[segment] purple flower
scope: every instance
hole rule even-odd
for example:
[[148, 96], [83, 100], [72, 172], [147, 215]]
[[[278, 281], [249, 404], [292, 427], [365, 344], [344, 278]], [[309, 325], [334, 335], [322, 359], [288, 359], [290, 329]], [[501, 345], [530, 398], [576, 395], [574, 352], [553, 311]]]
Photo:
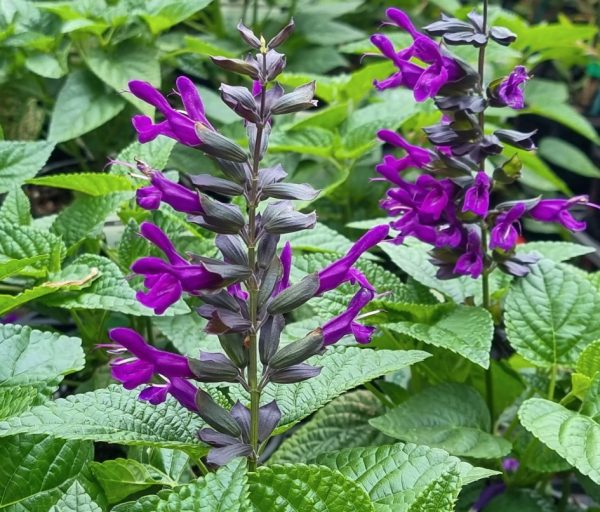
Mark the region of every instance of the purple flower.
[[198, 389], [191, 383], [187, 380], [182, 378], [175, 377], [167, 380], [166, 384], [157, 384], [149, 386], [140, 392], [139, 399], [147, 401], [153, 405], [157, 405], [165, 401], [168, 394], [171, 394], [181, 405], [194, 412], [199, 411], [196, 401], [196, 396]]
[[554, 222], [562, 225], [571, 231], [581, 231], [585, 230], [587, 225], [585, 221], [579, 221], [572, 216], [569, 210], [572, 206], [581, 205], [588, 206], [600, 209], [600, 206], [590, 202], [588, 195], [581, 195], [566, 199], [545, 199], [538, 202], [528, 213], [534, 219], [543, 222]]
[[290, 283], [290, 275], [292, 260], [292, 250], [291, 245], [288, 240], [285, 244], [281, 252], [279, 257], [282, 267], [282, 274], [281, 278], [277, 284], [273, 295], [276, 296], [284, 290], [289, 287]]
[[490, 196], [491, 180], [484, 171], [479, 171], [472, 186], [468, 188], [466, 192], [462, 209], [463, 212], [469, 211], [481, 217], [485, 217], [488, 213]]
[[501, 106], [508, 106], [514, 109], [524, 109], [524, 83], [530, 78], [525, 67], [520, 65], [515, 67], [508, 77], [499, 84], [497, 91], [497, 99]]
[[502, 468], [507, 472], [512, 473], [516, 472], [519, 468], [520, 464], [519, 460], [513, 457], [508, 457], [502, 460]]
[[319, 281], [319, 287], [316, 293], [318, 295], [336, 288], [346, 281], [353, 283], [358, 282], [360, 286], [368, 289], [373, 290], [372, 286], [361, 272], [351, 267], [353, 266], [362, 254], [382, 241], [387, 237], [389, 230], [388, 225], [381, 225], [371, 229], [360, 238], [350, 249], [345, 256], [325, 267], [318, 273]]
[[194, 375], [189, 367], [187, 357], [160, 350], [148, 345], [142, 336], [134, 330], [127, 328], [114, 328], [109, 331], [109, 337], [117, 345], [108, 345], [112, 353], [128, 352], [135, 357], [125, 359], [117, 358], [111, 364], [113, 377], [124, 385], [125, 389], [132, 389], [142, 384], [148, 383], [155, 374], [161, 374], [168, 378], [193, 378]]
[[490, 244], [491, 249], [499, 248], [505, 251], [510, 251], [516, 245], [519, 233], [515, 225], [526, 211], [526, 207], [524, 203], [518, 203], [509, 210], [499, 214], [491, 231]]
[[322, 326], [324, 345], [330, 345], [335, 343], [345, 336], [350, 334], [354, 335], [357, 342], [363, 344], [369, 343], [376, 327], [362, 325], [355, 320], [361, 309], [369, 303], [373, 299], [375, 295], [373, 291], [362, 287], [355, 295], [350, 302], [346, 311], [327, 322]]
[[153, 210], [159, 208], [161, 201], [172, 206], [175, 210], [186, 213], [195, 214], [202, 214], [203, 211], [199, 196], [197, 193], [179, 184], [165, 178], [161, 172], [157, 171], [150, 171], [150, 177], [151, 185], [145, 186], [138, 189], [136, 193], [137, 202], [140, 207], [149, 210]]
[[390, 130], [384, 129], [377, 132], [379, 139], [389, 144], [406, 150], [406, 155], [401, 158], [396, 158], [390, 155], [386, 155], [383, 162], [376, 167], [377, 172], [393, 183], [400, 184], [399, 177], [399, 173], [408, 168], [415, 168], [422, 169], [433, 160], [433, 153], [430, 151], [409, 143], [397, 133]]
[[135, 80], [129, 82], [130, 92], [140, 99], [156, 107], [164, 116], [165, 120], [155, 124], [150, 117], [143, 115], [137, 115], [132, 118], [132, 123], [138, 134], [138, 139], [142, 144], [153, 140], [160, 135], [164, 135], [189, 146], [196, 146], [202, 143], [196, 132], [195, 125], [199, 123], [211, 130], [215, 130], [206, 117], [203, 103], [193, 82], [185, 76], [181, 76], [176, 79], [177, 94], [180, 96], [185, 109], [183, 113], [171, 107], [166, 99], [160, 92], [147, 82]]
[[479, 277], [483, 271], [483, 255], [480, 238], [476, 231], [472, 230], [468, 234], [465, 252], [458, 258], [453, 269], [454, 274], [461, 275], [469, 275], [473, 278]]
[[156, 314], [162, 314], [166, 309], [180, 298], [183, 292], [196, 293], [202, 290], [219, 288], [223, 280], [218, 274], [207, 271], [202, 265], [191, 264], [178, 253], [164, 232], [154, 224], [145, 221], [140, 227], [141, 235], [159, 248], [167, 256], [168, 261], [155, 257], [142, 257], [135, 261], [131, 267], [132, 271], [138, 274], [144, 275], [144, 286], [150, 290], [146, 292], [138, 291], [136, 297], [140, 303], [154, 310]]

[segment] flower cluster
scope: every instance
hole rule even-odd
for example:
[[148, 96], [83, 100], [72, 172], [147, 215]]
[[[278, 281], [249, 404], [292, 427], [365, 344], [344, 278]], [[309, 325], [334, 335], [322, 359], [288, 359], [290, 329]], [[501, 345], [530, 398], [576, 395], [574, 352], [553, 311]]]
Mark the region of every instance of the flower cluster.
[[[377, 133], [381, 141], [402, 151], [403, 156], [386, 155], [376, 169], [380, 179], [388, 180], [392, 186], [380, 206], [395, 219], [389, 224], [397, 232], [393, 242], [402, 243], [407, 236], [414, 237], [432, 246], [432, 262], [438, 266], [438, 277], [447, 279], [464, 274], [476, 278], [496, 266], [515, 275], [525, 275], [536, 258], [514, 253], [521, 221], [525, 216], [538, 221], [558, 223], [572, 231], [582, 231], [587, 225], [571, 216], [571, 208], [577, 205], [597, 206], [589, 202], [587, 196], [579, 196], [568, 199], [532, 199], [491, 205], [491, 196], [497, 184], [510, 184], [519, 178], [521, 165], [516, 155], [507, 161], [496, 162], [506, 145], [532, 151], [535, 147], [531, 137], [535, 134], [502, 129], [488, 135], [484, 129], [485, 110], [489, 107], [525, 108], [524, 85], [530, 76], [524, 66], [518, 66], [507, 76], [490, 82], [486, 91], [483, 85], [482, 69], [476, 70], [455, 56], [443, 45], [433, 40], [430, 35], [441, 36], [446, 45], [471, 45], [482, 48], [491, 39], [506, 46], [515, 40], [515, 35], [503, 27], [486, 27], [486, 19], [474, 12], [468, 15], [468, 22], [446, 17], [424, 28], [428, 34], [418, 31], [406, 14], [399, 9], [391, 8], [386, 11], [389, 24], [408, 32], [414, 42], [407, 48], [397, 50], [389, 38], [382, 34], [374, 34], [370, 40], [397, 69], [393, 75], [375, 85], [379, 90], [400, 86], [412, 90], [416, 102], [432, 98], [442, 115], [439, 123], [424, 129], [432, 149], [412, 145], [394, 131], [382, 130]], [[415, 180], [406, 179], [403, 174], [408, 168], [422, 171]], [[493, 172], [487, 171], [485, 163], [488, 158], [498, 165]]]
[[[273, 116], [304, 110], [314, 105], [314, 83], [305, 84], [288, 93], [274, 80], [285, 66], [285, 57], [274, 49], [286, 39], [294, 25], [290, 24], [268, 43], [240, 23], [241, 37], [259, 53], [243, 59], [213, 58], [214, 63], [227, 70], [249, 76], [254, 81], [251, 89], [223, 84], [220, 89], [222, 100], [242, 118], [248, 135], [248, 150], [220, 134], [208, 121], [199, 93], [190, 79], [180, 76], [175, 84], [185, 110], [173, 108], [164, 96], [147, 82], [133, 81], [128, 85], [132, 94], [156, 107], [165, 119], [155, 124], [148, 116], [134, 116], [133, 125], [142, 144], [162, 134], [210, 155], [225, 177], [199, 173], [188, 179], [189, 186], [175, 182], [139, 161], [137, 167], [150, 182], [137, 190], [137, 204], [145, 210], [157, 210], [163, 203], [186, 215], [189, 222], [215, 234], [214, 242], [220, 254], [218, 258], [180, 253], [165, 231], [152, 222], [142, 222], [139, 234], [163, 255], [141, 257], [130, 266], [133, 273], [143, 278], [143, 289], [137, 292], [138, 301], [160, 315], [186, 295], [202, 303], [196, 312], [207, 320], [206, 331], [218, 337], [224, 353], [199, 352], [197, 359], [155, 349], [132, 329], [116, 328], [108, 333], [113, 343], [103, 346], [119, 356], [112, 361], [112, 375], [128, 389], [144, 385], [139, 397], [153, 404], [162, 403], [170, 394], [188, 409], [200, 415], [210, 427], [198, 433], [201, 440], [213, 447], [207, 461], [219, 465], [240, 454], [256, 461], [259, 447], [276, 427], [281, 415], [276, 402], [258, 407], [261, 390], [270, 383], [287, 384], [315, 377], [321, 370], [305, 361], [350, 334], [359, 343], [369, 343], [375, 328], [360, 323], [360, 312], [377, 294], [367, 278], [354, 266], [362, 254], [387, 238], [389, 226], [376, 226], [357, 241], [344, 256], [296, 283], [291, 282], [292, 250], [289, 242], [280, 247], [281, 235], [314, 227], [317, 214], [295, 211], [292, 201], [312, 199], [318, 194], [309, 184], [285, 184], [286, 173], [281, 166], [261, 167], [261, 162], [266, 151]], [[358, 287], [346, 310], [294, 343], [280, 347], [280, 337], [285, 324], [284, 316], [314, 298], [335, 289], [346, 282]], [[229, 411], [215, 402], [210, 394], [196, 385], [205, 382], [237, 383], [251, 393], [250, 409], [238, 402]], [[226, 198], [239, 197], [246, 206], [244, 211]], [[262, 364], [262, 374], [258, 376], [258, 358]], [[268, 203], [259, 210], [260, 202]]]

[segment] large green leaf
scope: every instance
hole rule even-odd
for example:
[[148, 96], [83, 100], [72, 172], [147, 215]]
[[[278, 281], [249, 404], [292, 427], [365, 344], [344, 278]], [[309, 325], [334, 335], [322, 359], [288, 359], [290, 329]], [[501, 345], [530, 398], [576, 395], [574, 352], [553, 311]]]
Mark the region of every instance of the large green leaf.
[[594, 178], [600, 178], [600, 171], [584, 152], [575, 146], [561, 139], [553, 137], [546, 137], [542, 139], [539, 148], [539, 154], [552, 163], [579, 175]]
[[600, 439], [600, 425], [598, 421], [586, 415], [570, 410], [555, 402], [539, 398], [531, 398], [523, 403], [519, 410], [519, 418], [523, 426], [544, 444], [556, 452], [585, 475], [589, 476], [596, 484], [600, 484], [600, 453], [598, 449], [598, 439]]
[[472, 388], [463, 384], [453, 383], [445, 383], [428, 389], [412, 396], [406, 401], [384, 415], [371, 420], [370, 424], [390, 436], [401, 440], [443, 449], [453, 455], [476, 458], [497, 458], [505, 455], [511, 450], [510, 442], [489, 433], [491, 423], [490, 414], [482, 396]]
[[14, 185], [20, 185], [28, 179], [33, 177], [46, 163], [54, 148], [54, 142], [38, 141], [33, 142], [25, 141], [6, 141], [0, 140], [0, 193], [8, 192]]
[[265, 403], [275, 399], [282, 412], [282, 418], [276, 432], [286, 431], [291, 426], [320, 408], [344, 392], [377, 378], [421, 361], [430, 356], [427, 352], [412, 350], [407, 351], [362, 349], [355, 347], [341, 347], [327, 350], [324, 355], [311, 358], [308, 363], [322, 368], [320, 375], [307, 381], [293, 384], [267, 386], [262, 396]]
[[340, 472], [363, 487], [375, 504], [377, 512], [396, 512], [409, 511], [412, 504], [424, 493], [431, 494], [430, 485], [454, 468], [458, 470], [463, 485], [491, 476], [497, 472], [473, 466], [439, 449], [411, 444], [399, 443], [387, 446], [346, 449], [317, 457], [317, 463], [325, 465]]
[[75, 480], [67, 490], [60, 498], [56, 504], [51, 508], [49, 512], [102, 512], [102, 508], [94, 501], [80, 482]]
[[369, 425], [369, 419], [376, 417], [383, 413], [383, 407], [371, 392], [364, 390], [357, 391], [340, 396], [317, 412], [312, 420], [303, 426], [282, 444], [270, 459], [268, 463], [311, 463], [321, 454], [350, 447], [371, 446], [384, 443], [388, 438]]
[[18, 259], [9, 259], [0, 263], [0, 280], [5, 279], [11, 276], [20, 274], [23, 270], [33, 265], [46, 259], [46, 255], [39, 255], [26, 258]]
[[283, 512], [309, 511], [344, 512], [374, 512], [373, 505], [369, 497], [362, 488], [350, 479], [338, 472], [327, 467], [299, 464], [292, 465], [278, 465], [260, 468], [256, 473], [249, 474], [250, 498], [256, 512], [264, 511]]
[[93, 447], [90, 441], [67, 441], [38, 435], [34, 436], [19, 435], [0, 440], [0, 509], [4, 512], [44, 512], [50, 510], [53, 506], [69, 488], [88, 462], [93, 458]]
[[125, 107], [125, 101], [117, 93], [107, 90], [106, 86], [88, 70], [77, 70], [70, 73], [57, 97], [49, 128], [48, 137], [50, 141], [63, 142], [78, 137], [100, 126], [114, 117]]
[[[83, 254], [74, 260], [70, 266], [86, 266], [92, 269], [97, 269], [100, 275], [90, 286], [78, 292], [62, 293], [56, 294], [46, 300], [49, 304], [69, 309], [104, 309], [139, 316], [153, 316], [152, 310], [139, 304], [135, 296], [135, 291], [131, 288], [120, 270], [116, 264], [104, 257], [91, 254]], [[180, 302], [165, 311], [165, 315], [181, 314], [189, 311], [185, 303]]]
[[65, 252], [65, 246], [61, 239], [55, 235], [43, 230], [30, 226], [18, 226], [6, 223], [0, 223], [0, 258], [4, 260], [9, 259], [21, 259], [42, 256], [44, 256], [31, 265], [38, 269], [45, 269], [33, 273], [33, 275], [44, 275], [46, 272], [45, 267], [49, 267], [51, 271], [57, 271], [60, 267], [60, 263]]
[[19, 416], [0, 422], [0, 436], [8, 436], [20, 433], [52, 435], [62, 439], [92, 440], [127, 445], [139, 445], [170, 448], [179, 448], [197, 452], [204, 451], [196, 436], [197, 432], [204, 425], [198, 416], [186, 410], [173, 399], [168, 399], [165, 403], [155, 406], [138, 399], [139, 390], [128, 391], [118, 385], [112, 385], [107, 388], [81, 394], [74, 395], [35, 407]]
[[517, 250], [518, 253], [530, 253], [534, 252], [539, 254], [543, 257], [558, 263], [594, 252], [595, 248], [588, 246], [571, 242], [557, 241], [537, 241], [518, 245]]
[[77, 173], [73, 174], [57, 174], [48, 176], [44, 176], [27, 180], [26, 184], [66, 189], [83, 193], [92, 196], [103, 196], [114, 192], [129, 191], [135, 190], [131, 180], [123, 176], [104, 173]]
[[153, 117], [154, 107], [139, 99], [131, 93], [122, 94], [128, 90], [128, 82], [133, 79], [146, 81], [158, 88], [160, 87], [161, 76], [157, 50], [151, 46], [140, 44], [136, 44], [129, 40], [124, 43], [106, 49], [97, 47], [83, 54], [89, 69], [101, 80], [107, 84], [138, 108], [143, 113]]
[[246, 459], [238, 458], [221, 468], [215, 473], [210, 473], [203, 478], [182, 486], [173, 491], [163, 491], [157, 495], [141, 497], [138, 501], [120, 505], [114, 508], [112, 512], [170, 512], [175, 510], [180, 511], [208, 512], [249, 511], [251, 507], [248, 497], [247, 464]]
[[524, 357], [536, 365], [547, 367], [560, 364], [574, 365], [579, 355], [588, 343], [600, 337], [600, 297], [589, 281], [564, 265], [554, 263], [548, 260], [541, 260], [526, 277], [514, 281], [506, 300], [505, 309], [505, 320], [507, 335], [512, 346]]
[[456, 466], [453, 466], [428, 485], [419, 495], [415, 501], [410, 506], [409, 512], [454, 512], [454, 506], [462, 485], [460, 472]]
[[492, 317], [488, 311], [479, 307], [442, 304], [434, 305], [393, 304], [388, 306], [390, 311], [405, 312], [411, 317], [408, 321], [389, 323], [385, 327], [399, 333], [407, 335], [417, 340], [450, 350], [463, 356], [484, 368], [488, 368], [494, 327]]
[[190, 0], [183, 2], [176, 0], [151, 0], [146, 3], [143, 9], [139, 14], [145, 21], [153, 34], [157, 34], [185, 20], [208, 5], [213, 0]]
[[154, 317], [153, 322], [158, 328], [175, 347], [181, 353], [193, 357], [198, 357], [200, 350], [204, 351], [213, 352], [222, 350], [217, 336], [203, 332], [207, 321], [198, 315], [197, 312], [193, 311], [184, 315]]
[[0, 223], [11, 223], [17, 225], [30, 225], [32, 221], [31, 206], [28, 196], [23, 191], [20, 185], [13, 185], [4, 200], [0, 209]]

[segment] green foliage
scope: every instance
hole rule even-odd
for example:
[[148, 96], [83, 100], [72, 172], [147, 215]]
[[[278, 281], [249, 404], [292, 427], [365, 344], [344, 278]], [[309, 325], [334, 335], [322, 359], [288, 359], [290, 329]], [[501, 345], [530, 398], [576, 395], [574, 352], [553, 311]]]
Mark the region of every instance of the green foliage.
[[26, 181], [27, 184], [59, 188], [70, 190], [93, 196], [104, 196], [115, 192], [130, 191], [134, 189], [130, 180], [123, 176], [99, 173], [78, 173], [76, 174], [61, 174], [34, 178]]
[[0, 192], [8, 192], [16, 185], [20, 185], [23, 181], [34, 176], [40, 168], [45, 165], [54, 147], [53, 142], [39, 141], [34, 142], [8, 141], [0, 141]]

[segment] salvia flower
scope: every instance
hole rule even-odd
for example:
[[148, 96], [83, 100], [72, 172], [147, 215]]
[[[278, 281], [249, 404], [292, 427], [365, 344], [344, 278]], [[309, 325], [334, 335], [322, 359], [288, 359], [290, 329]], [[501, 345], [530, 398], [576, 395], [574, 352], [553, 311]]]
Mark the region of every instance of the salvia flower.
[[142, 144], [153, 140], [161, 134], [189, 146], [197, 146], [201, 144], [195, 127], [197, 123], [211, 130], [215, 130], [206, 117], [203, 103], [193, 82], [185, 76], [179, 76], [176, 81], [177, 93], [181, 98], [185, 111], [182, 112], [171, 107], [166, 98], [155, 88], [147, 82], [135, 80], [129, 82], [129, 89], [135, 96], [156, 108], [166, 118], [162, 121], [155, 124], [150, 117], [143, 115], [137, 115], [132, 118], [132, 123], [138, 134], [138, 139]]
[[568, 209], [578, 205], [600, 208], [600, 206], [594, 204], [589, 201], [589, 197], [585, 195], [581, 195], [568, 199], [544, 199], [538, 202], [528, 213], [533, 219], [543, 222], [551, 222], [560, 224], [571, 231], [581, 231], [585, 230], [587, 225], [585, 221], [580, 221], [574, 218]]
[[154, 405], [164, 402], [169, 394], [175, 398], [178, 402], [192, 412], [199, 412], [196, 401], [196, 397], [198, 390], [194, 384], [183, 378], [174, 377], [170, 379], [163, 379], [167, 382], [164, 384], [154, 384], [146, 388], [140, 392], [139, 399], [146, 401]]
[[472, 186], [467, 189], [464, 200], [462, 211], [465, 212], [469, 211], [481, 217], [485, 217], [488, 213], [490, 197], [491, 180], [484, 171], [479, 171]]
[[524, 215], [526, 208], [525, 203], [518, 203], [507, 211], [500, 213], [496, 219], [495, 224], [491, 231], [490, 244], [490, 249], [501, 249], [505, 251], [509, 251], [514, 248], [518, 240], [519, 232], [517, 228], [520, 218]]
[[524, 66], [516, 66], [509, 76], [499, 84], [494, 98], [496, 106], [508, 106], [514, 109], [523, 109], [525, 105], [524, 90], [524, 84], [529, 80], [529, 76], [527, 70]]
[[150, 171], [149, 175], [151, 184], [140, 188], [136, 192], [136, 197], [138, 205], [143, 208], [149, 210], [154, 210], [159, 208], [161, 202], [168, 204], [176, 210], [181, 212], [193, 214], [201, 214], [203, 211], [198, 193], [168, 179], [160, 171]]
[[466, 250], [457, 260], [453, 270], [456, 275], [469, 275], [474, 278], [478, 277], [482, 274], [484, 266], [483, 254], [480, 237], [476, 231], [472, 228], [467, 237]]
[[366, 326], [356, 321], [361, 309], [367, 305], [376, 295], [373, 291], [366, 288], [361, 288], [355, 295], [350, 302], [346, 311], [335, 317], [323, 325], [322, 329], [324, 345], [330, 345], [335, 343], [347, 335], [352, 334], [358, 343], [365, 344], [370, 342], [375, 329], [373, 326]]

